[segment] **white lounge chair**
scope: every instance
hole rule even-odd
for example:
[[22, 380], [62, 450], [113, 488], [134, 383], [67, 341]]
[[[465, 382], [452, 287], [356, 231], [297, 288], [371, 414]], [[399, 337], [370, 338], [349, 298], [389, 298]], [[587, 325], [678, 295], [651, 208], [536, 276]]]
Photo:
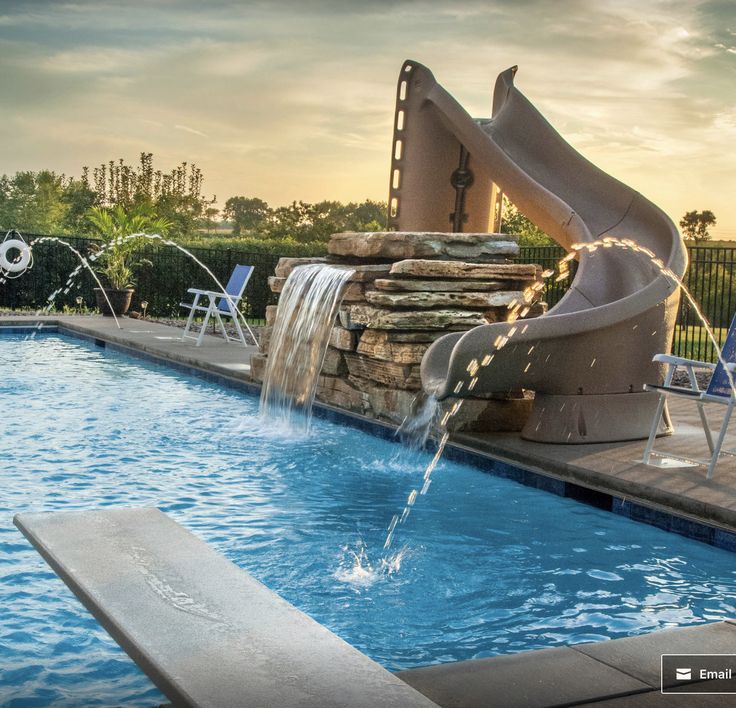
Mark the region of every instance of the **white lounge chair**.
[[[652, 360], [669, 365], [663, 385], [646, 384], [644, 390], [660, 392], [660, 396], [643, 459], [644, 464], [649, 464], [652, 454], [663, 456], [707, 466], [707, 479], [711, 478], [720, 455], [736, 456], [736, 450], [721, 450], [736, 400], [736, 392], [733, 385], [733, 378], [736, 374], [736, 316], [731, 322], [725, 344], [722, 349], [721, 360], [716, 364], [662, 354], [656, 355]], [[653, 448], [660, 420], [663, 414], [668, 395], [693, 400], [697, 405], [700, 418], [711, 455], [709, 459], [699, 459], [667, 453], [656, 452]], [[725, 407], [724, 416], [715, 442], [706, 414], [705, 403], [719, 404]], [[699, 388], [694, 369], [710, 369], [712, 373], [707, 389], [704, 391]], [[690, 388], [672, 385], [673, 376], [678, 367], [683, 367], [687, 373]]]
[[[196, 339], [196, 346], [201, 346], [209, 320], [213, 317], [216, 324], [220, 329], [226, 341], [235, 341], [229, 336], [221, 317], [226, 316], [231, 318], [240, 341], [245, 347], [247, 344], [240, 319], [257, 346], [258, 341], [245, 319], [240, 317], [237, 309], [254, 268], [248, 265], [236, 265], [225, 288], [225, 292], [220, 292], [190, 288], [187, 292], [194, 295], [193, 303], [180, 303], [181, 307], [189, 309], [190, 313], [181, 339]], [[201, 328], [198, 333], [190, 333], [196, 313], [202, 313], [204, 317]], [[200, 304], [200, 298], [207, 298], [207, 304]]]

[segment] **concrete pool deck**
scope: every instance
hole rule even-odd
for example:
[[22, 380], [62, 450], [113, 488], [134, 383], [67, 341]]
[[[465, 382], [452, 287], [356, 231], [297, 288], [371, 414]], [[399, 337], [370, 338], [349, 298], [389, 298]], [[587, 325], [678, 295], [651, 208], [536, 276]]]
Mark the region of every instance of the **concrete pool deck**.
[[[724, 705], [724, 695], [675, 697], [659, 694], [659, 658], [661, 653], [736, 653], [736, 626], [727, 621], [664, 631], [638, 637], [429, 667], [402, 673], [400, 677], [441, 706], [538, 706], [603, 704], [612, 706], [685, 705]], [[631, 517], [663, 526], [656, 518], [641, 516], [660, 510], [708, 525], [716, 530], [736, 531], [736, 459], [726, 458], [719, 463], [713, 480], [706, 480], [704, 467], [665, 469], [640, 464], [645, 441], [613, 444], [563, 446], [528, 442], [513, 434], [457, 435], [454, 441], [513, 466], [545, 474], [554, 482], [571, 483], [608, 495], [640, 503], [645, 511]], [[181, 330], [147, 321], [122, 319], [120, 331], [111, 318], [66, 316], [14, 316], [0, 318], [0, 328], [29, 327], [38, 322], [155, 359], [196, 370], [256, 390], [249, 380], [249, 357], [258, 350], [207, 335], [201, 348], [180, 340]], [[677, 433], [672, 438], [660, 440], [658, 447], [672, 454], [698, 455], [706, 448], [695, 408], [676, 401], [671, 410]], [[724, 447], [733, 446], [736, 438], [730, 433]]]

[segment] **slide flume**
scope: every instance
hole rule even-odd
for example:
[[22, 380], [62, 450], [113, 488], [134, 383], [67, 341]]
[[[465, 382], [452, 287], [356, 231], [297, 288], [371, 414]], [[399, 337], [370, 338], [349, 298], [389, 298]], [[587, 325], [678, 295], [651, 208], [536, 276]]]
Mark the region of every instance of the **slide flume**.
[[[522, 433], [524, 438], [543, 442], [582, 443], [646, 438], [658, 396], [642, 391], [643, 384], [662, 381], [661, 367], [651, 361], [655, 353], [669, 351], [679, 302], [679, 288], [645, 252], [616, 246], [579, 251], [577, 271], [568, 292], [552, 310], [537, 318], [479, 326], [467, 332], [449, 334], [437, 340], [425, 354], [421, 367], [423, 389], [441, 399], [452, 396], [459, 381], [465, 382], [458, 396], [481, 397], [523, 388], [535, 391], [534, 410]], [[649, 251], [679, 278], [684, 274], [688, 255], [678, 231], [666, 214], [636, 191], [605, 173], [573, 149], [514, 85], [515, 67], [502, 72], [495, 83], [492, 119], [475, 121], [420, 63], [407, 60], [399, 77], [391, 197], [391, 226], [403, 231], [447, 230], [448, 214], [458, 209], [458, 185], [449, 178], [461, 158], [471, 175], [460, 206], [468, 211], [460, 222], [466, 230], [488, 231], [491, 188], [494, 184], [532, 221], [568, 250], [575, 244], [591, 244], [606, 237], [633, 242]], [[477, 368], [474, 390], [468, 391], [469, 371], [488, 354], [494, 354], [491, 364]], [[513, 330], [513, 334], [502, 349], [493, 346]]]

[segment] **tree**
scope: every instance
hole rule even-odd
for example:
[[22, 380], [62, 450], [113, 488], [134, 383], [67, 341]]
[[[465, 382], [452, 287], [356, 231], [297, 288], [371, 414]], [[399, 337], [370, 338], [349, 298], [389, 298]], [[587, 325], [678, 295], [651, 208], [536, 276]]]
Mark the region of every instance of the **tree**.
[[205, 210], [204, 217], [203, 219], [207, 234], [210, 235], [213, 228], [215, 224], [216, 218], [219, 213], [219, 209], [212, 207], [207, 207]]
[[[153, 168], [153, 153], [140, 153], [139, 163], [134, 166], [126, 164], [122, 158], [102, 164], [91, 172], [98, 205], [105, 207], [121, 206], [125, 211], [141, 207], [152, 209], [156, 215], [171, 223], [171, 235], [178, 236], [189, 235], [195, 231], [206, 209], [215, 202], [217, 198], [207, 199], [202, 194], [203, 174], [196, 165], [183, 162], [168, 173]], [[88, 169], [84, 167], [83, 177], [89, 187]]]
[[245, 232], [261, 231], [266, 230], [268, 222], [272, 215], [272, 210], [266, 202], [258, 198], [252, 197], [236, 196], [228, 199], [223, 210], [223, 216], [233, 222], [233, 235], [238, 236]]
[[501, 231], [503, 233], [517, 236], [521, 246], [553, 246], [557, 243], [520, 212], [516, 206], [504, 198], [504, 204]]
[[87, 216], [88, 211], [97, 204], [97, 194], [90, 188], [85, 168], [81, 179], [71, 179], [65, 187], [62, 198], [67, 207], [61, 231], [65, 233], [78, 234], [88, 233], [90, 226]]
[[385, 229], [387, 207], [385, 203], [368, 200], [359, 204], [351, 202], [346, 205], [336, 201], [325, 200], [317, 203], [295, 202], [285, 207], [280, 207], [273, 211], [268, 234], [271, 238], [285, 238], [290, 237], [300, 242], [319, 241], [327, 241], [332, 234], [347, 231], [379, 231]]
[[68, 206], [64, 201], [64, 194], [69, 181], [63, 174], [59, 175], [52, 171], [45, 170], [37, 172], [28, 171], [18, 172], [12, 177], [4, 175], [0, 178], [0, 226], [36, 233], [58, 233], [63, 231], [63, 225]]
[[223, 213], [224, 217], [233, 222], [233, 236], [252, 234], [271, 239], [290, 239], [304, 243], [318, 241], [327, 241], [332, 234], [345, 231], [385, 231], [387, 207], [386, 203], [369, 200], [359, 203], [351, 202], [347, 204], [326, 200], [315, 203], [295, 201], [289, 205], [273, 209], [264, 201], [258, 198], [241, 196], [235, 196], [227, 200]]
[[696, 244], [702, 241], [710, 240], [711, 237], [708, 231], [708, 227], [716, 225], [716, 218], [712, 211], [706, 210], [699, 212], [694, 210], [685, 213], [679, 223], [684, 238], [694, 240]]

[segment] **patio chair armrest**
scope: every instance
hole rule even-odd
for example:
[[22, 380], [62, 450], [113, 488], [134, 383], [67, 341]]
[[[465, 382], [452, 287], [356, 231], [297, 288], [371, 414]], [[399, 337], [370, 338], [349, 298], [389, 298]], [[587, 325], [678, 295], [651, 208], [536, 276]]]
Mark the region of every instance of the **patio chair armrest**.
[[233, 296], [219, 291], [203, 290], [191, 288], [186, 292], [193, 294], [210, 297], [211, 299], [218, 298], [224, 298], [226, 301], [229, 297], [232, 301], [237, 303], [240, 298], [239, 296]]
[[658, 354], [653, 357], [653, 361], [656, 362], [663, 363], [675, 366], [690, 366], [696, 368], [701, 368], [713, 370], [716, 365], [712, 363], [689, 359], [666, 354]]

